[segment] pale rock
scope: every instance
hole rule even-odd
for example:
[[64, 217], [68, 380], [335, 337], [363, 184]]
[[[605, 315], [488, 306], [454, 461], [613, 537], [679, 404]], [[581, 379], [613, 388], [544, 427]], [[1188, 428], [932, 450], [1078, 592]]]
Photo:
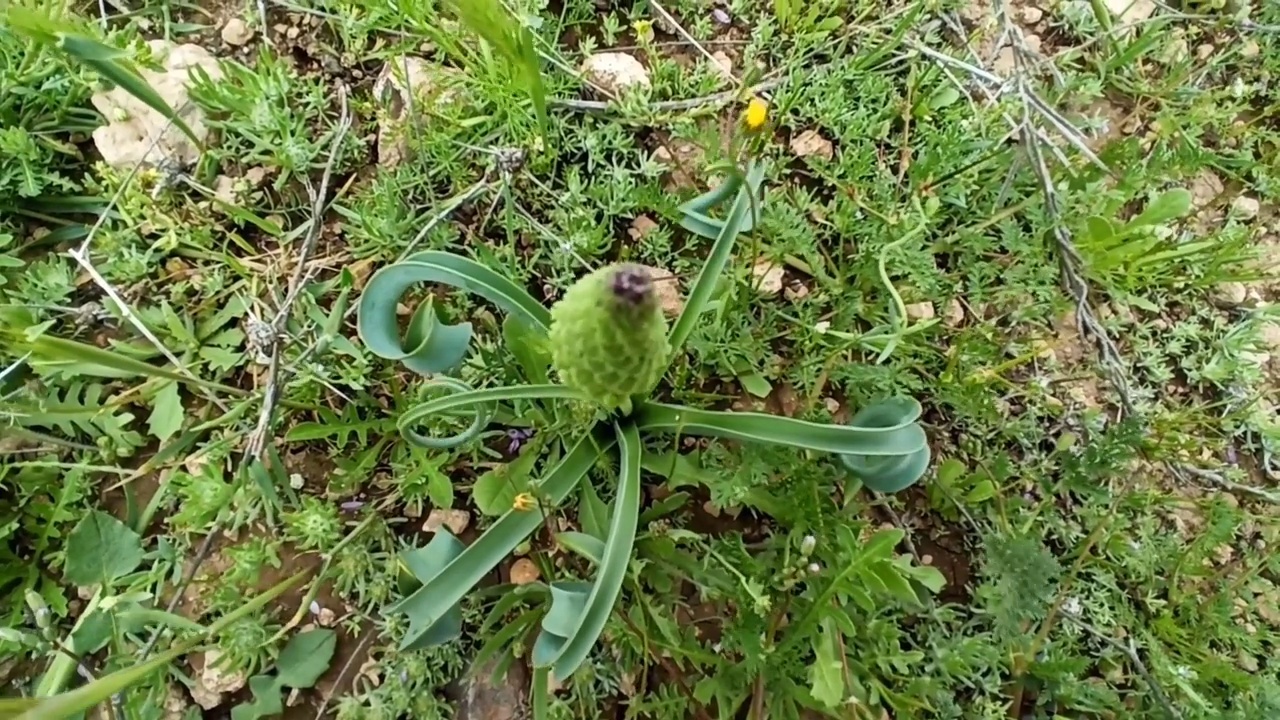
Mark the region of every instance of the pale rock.
[[472, 517], [467, 511], [456, 509], [433, 509], [429, 514], [422, 527], [424, 532], [434, 533], [445, 527], [454, 535], [461, 535], [469, 526]]
[[526, 585], [537, 581], [540, 577], [540, 573], [536, 563], [526, 558], [522, 558], [515, 561], [510, 570], [510, 582], [516, 585]]
[[652, 266], [640, 265], [639, 267], [647, 273], [654, 287], [662, 311], [667, 315], [678, 316], [683, 309], [684, 302], [681, 294], [677, 277], [670, 271]]
[[317, 622], [321, 627], [330, 628], [336, 625], [337, 621], [337, 615], [332, 609], [325, 607], [327, 608], [321, 608], [317, 616]]
[[933, 319], [936, 314], [933, 303], [925, 301], [905, 305], [905, 311], [908, 319], [919, 321]]
[[1215, 50], [1215, 46], [1209, 43], [1199, 45], [1196, 49], [1196, 55], [1199, 60], [1206, 60], [1212, 56]]
[[168, 684], [166, 689], [167, 691], [163, 706], [164, 711], [163, 720], [181, 720], [187, 716], [190, 704], [185, 694], [179, 688], [172, 684]]
[[1249, 220], [1255, 218], [1259, 214], [1260, 208], [1260, 203], [1257, 199], [1247, 196], [1242, 195], [1237, 197], [1232, 201], [1231, 208], [1231, 214], [1235, 217], [1244, 220]]
[[760, 260], [751, 268], [757, 290], [763, 295], [776, 295], [782, 291], [784, 284], [784, 268], [766, 260]]
[[1242, 58], [1249, 59], [1256, 57], [1260, 54], [1260, 46], [1255, 40], [1249, 39], [1241, 47], [1240, 53]]
[[1193, 198], [1193, 205], [1197, 208], [1203, 208], [1218, 198], [1225, 189], [1222, 181], [1213, 171], [1205, 169], [1192, 182], [1191, 190]]
[[1017, 64], [1015, 52], [1013, 48], [1006, 45], [1000, 49], [992, 63], [992, 71], [1001, 78], [1005, 78], [1012, 74], [1017, 68]]
[[[231, 673], [218, 666], [223, 654], [220, 650], [212, 649], [204, 652], [202, 669], [192, 693], [198, 704], [207, 710], [219, 705], [224, 694], [237, 692], [245, 686], [248, 674], [242, 669]], [[212, 704], [207, 703], [216, 698]]]
[[965, 312], [963, 304], [958, 298], [953, 298], [948, 304], [945, 314], [944, 319], [945, 324], [949, 327], [957, 327], [965, 320]]
[[1105, 4], [1110, 11], [1123, 24], [1138, 22], [1151, 17], [1157, 7], [1154, 0], [1104, 0]]
[[[129, 168], [141, 164], [183, 167], [191, 166], [200, 156], [200, 146], [161, 114], [136, 98], [119, 85], [92, 95], [91, 102], [108, 123], [93, 131], [94, 143], [105, 162], [113, 168]], [[201, 68], [212, 81], [222, 79], [222, 73], [216, 58], [205, 49], [193, 44], [174, 45], [161, 39], [148, 42], [154, 59], [164, 68], [159, 72], [146, 67], [138, 68], [142, 77], [169, 107], [174, 108], [201, 144], [208, 138], [209, 130], [205, 125], [203, 111], [190, 101], [189, 90], [193, 68]]]
[[1038, 54], [1041, 52], [1043, 45], [1043, 40], [1039, 35], [1033, 34], [1029, 34], [1025, 36], [1023, 41], [1025, 45], [1030, 52]]
[[814, 130], [805, 130], [791, 140], [790, 147], [793, 153], [799, 157], [817, 156], [830, 161], [834, 155], [832, 143], [824, 138], [821, 134]]
[[1259, 335], [1264, 345], [1270, 352], [1280, 354], [1280, 321], [1264, 322], [1259, 329]]
[[620, 52], [604, 52], [591, 55], [582, 64], [580, 71], [587, 80], [612, 94], [616, 95], [634, 88], [650, 88], [651, 84], [648, 70], [632, 55]]
[[725, 77], [729, 79], [733, 79], [733, 70], [734, 64], [732, 59], [728, 54], [723, 51], [717, 51], [711, 55], [716, 70]]
[[462, 98], [460, 88], [463, 75], [456, 69], [434, 64], [415, 56], [402, 56], [387, 61], [374, 84], [373, 93], [376, 100], [386, 109], [380, 114], [377, 138], [379, 164], [385, 167], [394, 167], [408, 158], [411, 150], [409, 136], [413, 131], [410, 125], [433, 115], [422, 108], [446, 106], [458, 103]]
[[1212, 302], [1220, 308], [1228, 309], [1238, 307], [1244, 304], [1248, 297], [1248, 288], [1241, 282], [1230, 281], [1218, 284], [1211, 292]]
[[226, 22], [221, 31], [221, 37], [224, 42], [232, 46], [242, 46], [249, 42], [254, 36], [254, 30], [241, 18], [233, 17]]
[[1034, 6], [1027, 6], [1022, 9], [1022, 21], [1028, 25], [1034, 25], [1043, 19], [1044, 13], [1042, 9]]
[[299, 37], [301, 30], [296, 26], [290, 26], [286, 31], [285, 35], [288, 40], [295, 40]]
[[841, 406], [840, 405], [839, 401], [831, 397], [826, 397], [823, 401], [825, 407], [830, 414], [834, 415], [839, 412]]
[[263, 184], [267, 177], [269, 170], [264, 167], [259, 166], [248, 169], [245, 173], [244, 178], [252, 187], [257, 187]]
[[215, 200], [223, 204], [230, 205], [236, 205], [236, 179], [226, 175], [219, 175], [215, 180], [213, 190], [213, 196]]
[[809, 288], [803, 284], [796, 283], [792, 286], [786, 287], [784, 291], [784, 297], [788, 300], [794, 302], [801, 300], [809, 296], [810, 292]]
[[638, 241], [648, 236], [660, 226], [657, 223], [646, 215], [640, 215], [635, 218], [628, 229], [628, 235], [634, 240]]

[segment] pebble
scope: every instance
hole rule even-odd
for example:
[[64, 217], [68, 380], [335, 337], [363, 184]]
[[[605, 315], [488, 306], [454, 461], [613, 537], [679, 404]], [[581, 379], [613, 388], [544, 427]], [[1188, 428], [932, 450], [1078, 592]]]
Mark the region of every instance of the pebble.
[[242, 46], [249, 42], [254, 36], [254, 31], [243, 19], [237, 18], [230, 18], [221, 30], [221, 37], [228, 45], [237, 46]]
[[936, 312], [932, 302], [924, 301], [906, 305], [905, 309], [908, 319], [920, 321], [932, 319], [936, 316]]
[[1232, 201], [1231, 208], [1232, 213], [1235, 217], [1246, 220], [1253, 219], [1259, 214], [1260, 208], [1260, 203], [1257, 199], [1247, 196], [1242, 195], [1237, 197]]
[[1044, 13], [1040, 8], [1033, 6], [1028, 6], [1022, 9], [1022, 18], [1023, 22], [1029, 25], [1033, 25], [1039, 22], [1043, 19]]

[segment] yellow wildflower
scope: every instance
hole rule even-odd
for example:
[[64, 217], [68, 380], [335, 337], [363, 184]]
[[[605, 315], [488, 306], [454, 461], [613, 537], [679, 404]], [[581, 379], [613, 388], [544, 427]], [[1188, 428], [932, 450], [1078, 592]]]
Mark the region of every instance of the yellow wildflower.
[[749, 102], [743, 116], [744, 123], [747, 129], [752, 132], [760, 130], [765, 124], [768, 118], [768, 104], [762, 99], [758, 97], [753, 97]]
[[527, 512], [532, 510], [538, 506], [537, 499], [530, 493], [520, 493], [513, 499], [513, 509], [520, 512]]

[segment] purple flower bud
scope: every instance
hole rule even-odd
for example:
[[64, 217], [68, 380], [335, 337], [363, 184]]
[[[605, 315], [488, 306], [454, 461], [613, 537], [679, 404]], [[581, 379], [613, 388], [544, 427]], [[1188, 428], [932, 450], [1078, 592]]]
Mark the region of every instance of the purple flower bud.
[[711, 11], [712, 19], [718, 24], [724, 26], [730, 25], [732, 22], [730, 15], [724, 10], [720, 8], [716, 8]]
[[507, 448], [508, 454], [515, 455], [524, 444], [535, 435], [536, 431], [532, 429], [509, 429], [506, 434], [509, 442]]
[[362, 501], [355, 500], [351, 501], [348, 501], [341, 503], [340, 507], [343, 512], [353, 512], [362, 508], [366, 504]]

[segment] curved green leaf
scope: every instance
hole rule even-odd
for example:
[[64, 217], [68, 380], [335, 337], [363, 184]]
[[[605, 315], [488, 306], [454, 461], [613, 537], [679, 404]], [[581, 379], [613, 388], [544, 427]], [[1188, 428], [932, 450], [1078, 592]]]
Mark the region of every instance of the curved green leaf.
[[[398, 429], [408, 442], [419, 446], [431, 448], [446, 448], [453, 447], [473, 439], [492, 417], [493, 405], [500, 401], [522, 399], [548, 399], [552, 398], [583, 399], [583, 395], [576, 390], [559, 384], [506, 386], [476, 390], [458, 380], [444, 377], [433, 378], [431, 383], [459, 391], [418, 404], [401, 415], [397, 422]], [[445, 438], [436, 438], [420, 434], [414, 428], [432, 416], [461, 410], [473, 417], [473, 423], [464, 432]]]
[[[753, 164], [744, 175], [734, 173], [715, 188], [679, 206], [678, 211], [682, 214], [681, 225], [688, 230], [703, 237], [717, 239], [728, 221], [710, 217], [708, 213], [743, 188], [745, 178], [745, 185], [752, 198], [756, 199], [758, 205], [764, 172], [763, 165]], [[749, 212], [739, 225], [738, 232], [747, 232], [754, 228], [755, 216]]]
[[524, 290], [507, 278], [470, 259], [447, 252], [427, 251], [408, 256], [402, 261], [382, 268], [371, 276], [362, 294], [357, 313], [357, 329], [362, 341], [376, 354], [389, 359], [401, 359], [394, 354], [402, 352], [395, 309], [401, 298], [411, 286], [421, 283], [438, 283], [461, 289], [478, 295], [545, 333], [550, 324], [550, 312]]
[[779, 444], [805, 449], [843, 454], [870, 456], [901, 456], [918, 452], [926, 447], [926, 436], [913, 418], [892, 426], [857, 427], [822, 424], [759, 413], [706, 411], [680, 406], [646, 402], [640, 405], [635, 416], [640, 430], [678, 430], [683, 434]]
[[[923, 447], [909, 454], [897, 456], [872, 456], [864, 454], [841, 454], [841, 460], [846, 468], [871, 490], [882, 493], [898, 492], [915, 483], [924, 475], [931, 459], [931, 452], [927, 442]], [[906, 423], [914, 423], [919, 417], [921, 410], [919, 403], [908, 398], [898, 397], [881, 402], [863, 409], [854, 415], [849, 426], [868, 429], [899, 427]]]
[[[400, 556], [399, 561], [423, 587], [438, 576], [447, 566], [461, 555], [465, 547], [457, 538], [447, 531], [439, 529], [427, 545], [404, 552]], [[416, 649], [443, 644], [459, 636], [462, 628], [462, 617], [460, 601], [447, 608], [444, 613], [424, 618], [408, 612], [410, 626], [402, 640], [401, 649]]]
[[561, 546], [597, 565], [601, 562], [604, 552], [605, 544], [603, 540], [588, 533], [571, 531], [557, 533], [556, 540]]
[[[544, 516], [539, 512], [513, 509], [494, 523], [482, 536], [467, 548], [420, 589], [390, 607], [389, 611], [404, 612], [412, 617], [420, 617], [425, 624], [433, 623], [460, 601], [486, 574], [490, 572], [539, 526]], [[607, 451], [614, 442], [613, 438], [593, 430], [581, 439], [557, 466], [551, 470], [536, 488], [542, 502], [555, 506], [563, 502], [594, 464], [600, 453]]]
[[[678, 353], [692, 331], [695, 323], [712, 297], [717, 282], [728, 263], [738, 234], [746, 228], [753, 202], [748, 190], [741, 187], [741, 180], [726, 179], [724, 184], [729, 186], [722, 194], [738, 190], [726, 220], [715, 235], [715, 242], [690, 292], [682, 313], [671, 329], [668, 339], [672, 354]], [[748, 186], [758, 187], [763, 177], [764, 169], [762, 164], [753, 164], [747, 171], [746, 181]], [[693, 221], [694, 226], [706, 219], [700, 216]], [[719, 187], [710, 194], [718, 197]], [[687, 225], [694, 233], [699, 231]], [[686, 215], [686, 219], [694, 216]]]
[[358, 326], [362, 341], [371, 352], [385, 359], [399, 361], [412, 370], [421, 374], [432, 374], [449, 372], [462, 362], [467, 352], [472, 334], [472, 325], [468, 322], [451, 325], [442, 322], [439, 318], [433, 297], [429, 297], [414, 310], [402, 342], [398, 335], [398, 322], [394, 316], [377, 323], [362, 324]]
[[640, 458], [642, 446], [637, 428], [630, 424], [616, 427], [621, 453], [618, 489], [612, 513], [608, 539], [605, 544], [597, 577], [583, 611], [577, 614], [577, 624], [571, 633], [559, 634], [565, 627], [557, 625], [552, 632], [544, 620], [544, 631], [535, 642], [534, 665], [538, 667], [552, 666], [554, 677], [561, 682], [571, 676], [582, 663], [599, 637], [615, 605], [628, 569], [637, 530], [641, 491], [640, 474]]

